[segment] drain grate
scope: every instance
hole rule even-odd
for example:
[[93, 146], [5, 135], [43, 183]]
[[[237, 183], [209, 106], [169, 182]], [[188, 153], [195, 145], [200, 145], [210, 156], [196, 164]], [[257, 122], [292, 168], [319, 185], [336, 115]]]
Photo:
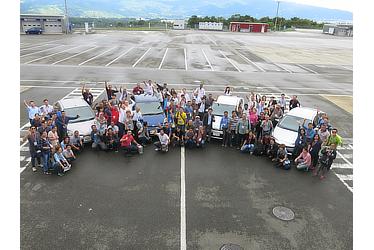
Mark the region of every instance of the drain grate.
[[290, 209], [286, 207], [282, 206], [277, 206], [273, 208], [273, 212], [274, 216], [275, 216], [279, 219], [284, 221], [288, 221], [293, 220], [295, 215], [293, 211]]
[[221, 246], [219, 250], [244, 250], [244, 247], [243, 249], [240, 245], [229, 243], [227, 244], [223, 244], [225, 245]]

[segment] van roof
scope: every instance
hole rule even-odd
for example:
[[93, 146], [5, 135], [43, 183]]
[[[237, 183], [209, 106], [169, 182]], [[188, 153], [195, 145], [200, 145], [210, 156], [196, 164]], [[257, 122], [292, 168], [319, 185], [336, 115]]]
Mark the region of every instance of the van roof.
[[139, 95], [134, 95], [135, 99], [135, 102], [143, 103], [144, 102], [159, 102], [159, 99], [155, 96], [143, 94]]
[[222, 104], [235, 105], [239, 104], [237, 103], [243, 98], [236, 96], [230, 96], [222, 95], [218, 97], [216, 102]]

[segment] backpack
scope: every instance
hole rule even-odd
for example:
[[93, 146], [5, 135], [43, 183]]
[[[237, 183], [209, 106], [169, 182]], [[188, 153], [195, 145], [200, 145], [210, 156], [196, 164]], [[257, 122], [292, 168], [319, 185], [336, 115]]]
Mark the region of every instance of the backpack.
[[254, 155], [259, 156], [263, 156], [265, 152], [265, 148], [264, 144], [260, 143], [257, 143], [257, 144], [254, 149], [253, 154]]

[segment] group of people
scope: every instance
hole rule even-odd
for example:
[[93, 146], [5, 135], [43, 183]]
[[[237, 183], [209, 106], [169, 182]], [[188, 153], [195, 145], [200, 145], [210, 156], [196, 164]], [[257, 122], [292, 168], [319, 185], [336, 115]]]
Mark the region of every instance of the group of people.
[[[212, 107], [215, 100], [211, 93], [206, 93], [203, 83], [189, 94], [185, 88], [178, 92], [173, 88], [168, 88], [167, 84], [160, 85], [150, 80], [137, 85], [131, 90], [115, 87], [105, 82], [107, 98], [95, 104], [93, 102], [93, 97], [88, 88], [82, 86], [82, 97], [96, 112], [95, 124], [91, 126], [91, 145], [92, 149], [117, 152], [122, 149], [127, 155], [143, 152], [143, 148], [154, 141], [155, 151], [169, 152], [170, 147], [183, 146], [190, 148], [201, 148], [211, 141], [213, 124], [216, 120]], [[329, 169], [336, 154], [336, 146], [342, 144], [341, 137], [337, 135], [337, 130], [332, 128], [326, 115], [321, 116], [316, 127], [311, 124], [300, 123], [300, 127], [294, 149], [290, 157], [284, 145], [277, 145], [271, 135], [272, 130], [283, 116], [284, 112], [300, 106], [297, 96], [293, 96], [291, 100], [287, 101], [283, 93], [277, 100], [274, 96], [269, 98], [251, 92], [246, 98], [247, 102], [241, 105], [237, 109], [224, 111], [219, 126], [223, 132], [222, 147], [234, 147], [241, 151], [256, 155], [266, 155], [279, 167], [289, 170], [292, 159], [300, 170], [313, 170], [323, 178]], [[37, 170], [34, 164], [42, 158], [44, 173], [49, 174], [48, 169], [55, 169], [60, 176], [71, 167], [71, 162], [76, 158], [76, 154], [82, 151], [83, 143], [79, 136], [79, 132], [75, 131], [72, 137], [66, 136], [66, 128], [69, 121], [79, 117], [67, 117], [63, 112], [57, 112], [48, 104], [48, 100], [44, 100], [44, 105], [37, 107], [34, 102], [24, 103], [27, 107], [31, 125], [28, 137], [33, 170]], [[133, 108], [134, 95], [148, 95], [157, 97], [166, 117], [163, 123], [153, 130], [149, 129], [139, 107]], [[324, 156], [328, 156], [326, 167], [317, 169], [317, 164]], [[231, 95], [231, 87], [226, 87], [223, 95]]]

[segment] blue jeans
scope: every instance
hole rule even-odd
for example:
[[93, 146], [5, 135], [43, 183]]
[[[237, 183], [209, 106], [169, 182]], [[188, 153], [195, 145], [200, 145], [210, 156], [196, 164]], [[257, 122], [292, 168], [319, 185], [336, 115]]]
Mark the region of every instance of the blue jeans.
[[43, 170], [44, 172], [48, 172], [48, 170], [50, 167], [50, 162], [49, 160], [50, 156], [50, 152], [43, 152], [42, 156], [43, 162]]
[[245, 153], [248, 152], [253, 152], [255, 147], [255, 145], [253, 144], [248, 144], [244, 145], [241, 149], [241, 152]]

